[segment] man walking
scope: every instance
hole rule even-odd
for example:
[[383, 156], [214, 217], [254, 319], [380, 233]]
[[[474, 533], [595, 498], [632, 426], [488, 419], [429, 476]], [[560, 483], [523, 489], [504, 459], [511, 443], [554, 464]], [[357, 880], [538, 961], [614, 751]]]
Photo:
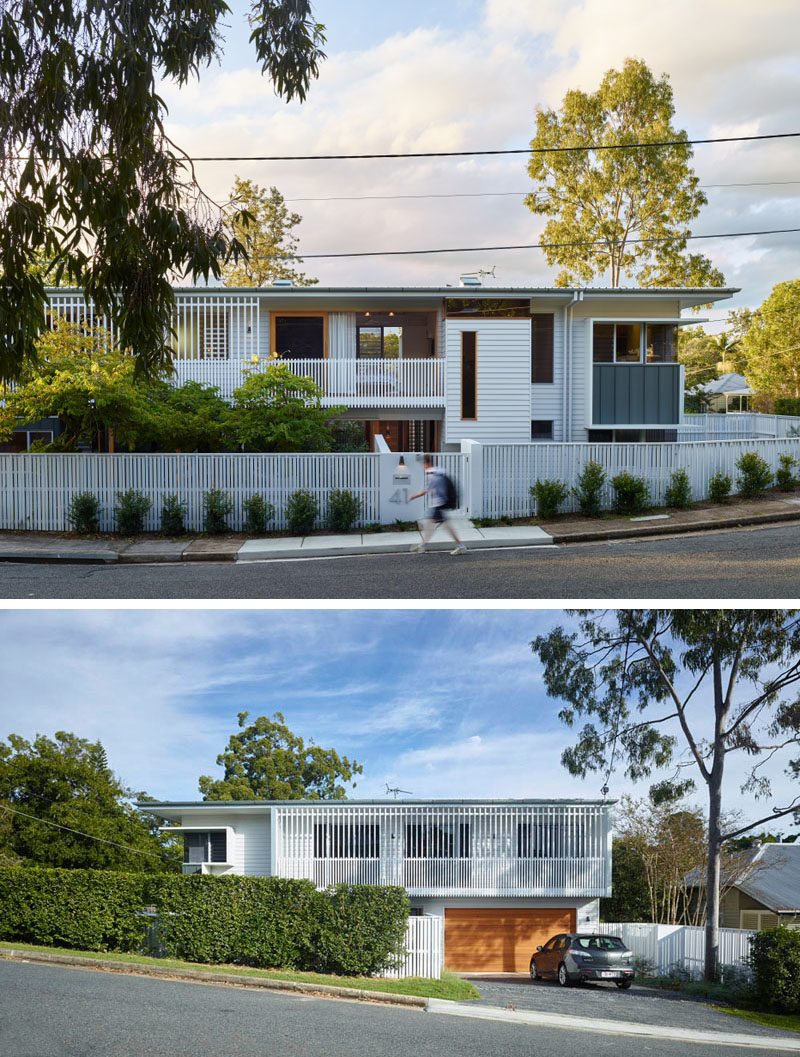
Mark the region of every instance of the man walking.
[[444, 525], [456, 544], [456, 548], [450, 552], [452, 556], [466, 553], [466, 547], [457, 535], [447, 516], [449, 505], [448, 495], [453, 486], [442, 469], [434, 465], [432, 458], [428, 453], [422, 457], [426, 478], [426, 488], [409, 497], [409, 502], [425, 495], [428, 514], [421, 529], [421, 542], [411, 548], [412, 552], [424, 552], [438, 524]]

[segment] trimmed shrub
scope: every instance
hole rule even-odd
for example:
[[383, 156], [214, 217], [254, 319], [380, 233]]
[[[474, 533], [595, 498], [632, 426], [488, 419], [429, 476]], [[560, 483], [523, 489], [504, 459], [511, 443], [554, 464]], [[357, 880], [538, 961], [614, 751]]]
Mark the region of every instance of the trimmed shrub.
[[739, 492], [744, 498], [756, 498], [762, 495], [768, 487], [772, 484], [773, 476], [766, 461], [756, 452], [746, 452], [737, 460], [736, 464], [739, 474], [737, 481]]
[[721, 471], [717, 471], [709, 477], [708, 495], [708, 499], [713, 502], [721, 504], [727, 502], [731, 492], [732, 486], [732, 482], [730, 476]]
[[297, 490], [289, 497], [286, 508], [286, 513], [290, 530], [297, 535], [307, 535], [313, 528], [319, 513], [319, 503], [315, 496], [307, 490]]
[[150, 876], [146, 897], [159, 911], [160, 935], [169, 954], [193, 961], [240, 964], [258, 967], [277, 967], [352, 975], [369, 975], [392, 965], [402, 948], [408, 914], [408, 898], [403, 888], [341, 885], [319, 893], [311, 881], [266, 877], [188, 875], [184, 876]]
[[147, 920], [141, 914], [146, 875], [107, 871], [26, 867], [0, 867], [0, 937], [5, 940], [94, 951], [134, 951], [140, 948], [146, 930]]
[[561, 481], [537, 480], [534, 486], [529, 489], [531, 496], [535, 499], [536, 513], [541, 518], [550, 518], [556, 515], [560, 506], [569, 495], [569, 488]]
[[117, 492], [117, 502], [116, 512], [117, 530], [120, 534], [128, 536], [138, 535], [143, 532], [145, 519], [152, 506], [152, 501], [142, 493], [134, 489], [130, 489], [124, 492]]
[[99, 532], [100, 499], [88, 491], [74, 494], [70, 501], [67, 518], [69, 524], [76, 533], [83, 534], [91, 534]]
[[800, 415], [800, 398], [794, 397], [784, 397], [780, 398], [776, 398], [774, 402], [774, 410], [775, 414], [787, 416], [796, 416]]
[[754, 983], [760, 1009], [784, 1013], [800, 1013], [800, 933], [784, 926], [761, 930], [751, 938], [750, 962], [754, 976]]
[[161, 531], [164, 536], [182, 536], [185, 532], [185, 519], [187, 511], [186, 504], [181, 501], [176, 493], [164, 496], [161, 509]]
[[332, 530], [343, 533], [349, 532], [360, 515], [362, 507], [361, 499], [348, 490], [335, 490], [330, 493], [328, 502], [327, 523]]
[[323, 895], [319, 911], [317, 930], [313, 938], [319, 961], [319, 971], [344, 975], [372, 975], [396, 965], [403, 952], [409, 905], [408, 897], [404, 889], [392, 886], [352, 885], [341, 884], [327, 890]]
[[691, 506], [693, 498], [689, 477], [686, 469], [678, 469], [671, 474], [670, 483], [665, 492], [665, 505], [672, 508], [685, 509]]
[[218, 489], [212, 489], [205, 493], [203, 498], [204, 516], [204, 530], [211, 535], [218, 535], [227, 532], [229, 528], [227, 519], [233, 510], [233, 503], [230, 496]]
[[602, 466], [591, 460], [584, 468], [578, 478], [577, 487], [573, 487], [572, 494], [577, 501], [582, 514], [591, 517], [599, 517], [602, 511], [600, 498], [602, 489], [605, 483], [607, 476]]
[[642, 478], [624, 472], [611, 479], [611, 484], [615, 493], [614, 511], [623, 515], [637, 515], [647, 509], [650, 502], [649, 490], [646, 481]]
[[795, 490], [800, 482], [793, 472], [794, 468], [798, 465], [798, 460], [793, 456], [786, 454], [780, 454], [779, 457], [780, 466], [775, 475], [775, 481], [777, 486], [780, 491], [789, 492]]
[[257, 494], [243, 500], [243, 510], [245, 514], [245, 531], [252, 535], [263, 535], [267, 530], [267, 524], [275, 515], [274, 506], [261, 495]]

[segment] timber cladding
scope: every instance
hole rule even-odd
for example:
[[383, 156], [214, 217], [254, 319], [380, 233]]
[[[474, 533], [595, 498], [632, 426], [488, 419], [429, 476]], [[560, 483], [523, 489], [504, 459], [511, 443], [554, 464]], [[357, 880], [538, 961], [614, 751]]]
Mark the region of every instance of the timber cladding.
[[532, 953], [556, 933], [576, 931], [576, 909], [530, 908], [513, 907], [509, 908], [445, 908], [445, 965], [447, 969], [460, 972], [528, 972]]

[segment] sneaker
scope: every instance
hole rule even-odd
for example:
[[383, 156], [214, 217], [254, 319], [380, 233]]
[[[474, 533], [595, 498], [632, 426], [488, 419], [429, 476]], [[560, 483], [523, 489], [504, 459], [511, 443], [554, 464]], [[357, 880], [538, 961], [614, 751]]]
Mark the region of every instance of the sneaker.
[[457, 555], [466, 553], [466, 548], [464, 544], [459, 544], [456, 548], [450, 551], [450, 555]]
[[411, 553], [424, 553], [426, 549], [425, 544], [418, 544], [411, 547], [410, 550]]

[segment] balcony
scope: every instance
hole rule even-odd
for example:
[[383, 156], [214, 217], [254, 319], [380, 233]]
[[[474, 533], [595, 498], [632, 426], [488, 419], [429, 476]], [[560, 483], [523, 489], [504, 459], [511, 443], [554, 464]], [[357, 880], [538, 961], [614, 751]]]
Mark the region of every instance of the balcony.
[[[310, 377], [323, 390], [322, 406], [344, 405], [350, 408], [384, 407], [389, 408], [444, 407], [444, 360], [433, 358], [405, 359], [354, 358], [342, 359], [282, 359], [278, 362], [286, 365], [294, 374]], [[190, 380], [218, 387], [222, 396], [229, 399], [248, 373], [263, 371], [272, 360], [223, 359], [207, 358], [203, 359], [175, 359], [174, 364], [174, 377], [176, 385]]]
[[477, 806], [431, 807], [362, 807], [276, 808], [273, 823], [274, 870], [281, 877], [311, 879], [319, 888], [334, 884], [393, 884], [405, 887], [411, 896], [561, 896], [592, 897], [606, 894], [610, 879], [608, 855], [608, 818], [606, 805], [583, 804], [553, 807], [516, 805], [503, 808]]

